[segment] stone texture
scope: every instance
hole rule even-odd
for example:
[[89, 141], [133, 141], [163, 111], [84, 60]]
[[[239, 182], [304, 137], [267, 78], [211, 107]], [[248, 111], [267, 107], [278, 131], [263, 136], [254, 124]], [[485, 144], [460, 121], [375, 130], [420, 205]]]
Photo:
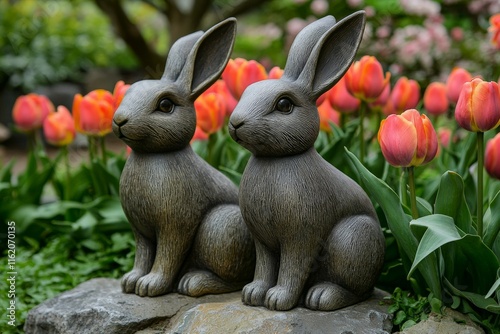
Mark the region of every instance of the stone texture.
[[347, 333], [390, 333], [392, 328], [391, 317], [386, 311], [388, 306], [379, 304], [385, 293], [378, 290], [371, 299], [359, 304], [333, 312], [323, 312], [311, 311], [300, 307], [291, 311], [283, 312], [270, 311], [262, 307], [251, 307], [241, 304], [241, 292], [205, 296], [198, 298], [189, 297], [174, 293], [158, 297], [151, 298], [122, 293], [118, 280], [99, 278], [83, 283], [77, 287], [41, 304], [30, 311], [26, 321], [25, 330], [27, 334], [33, 333], [90, 334], [101, 333], [112, 334], [138, 333], [142, 334], [207, 333]]
[[472, 321], [469, 317], [454, 310], [449, 308], [445, 308], [442, 315], [440, 314], [431, 313], [428, 319], [417, 324], [397, 334], [419, 334], [423, 333], [432, 334], [483, 334], [485, 333], [483, 329]]

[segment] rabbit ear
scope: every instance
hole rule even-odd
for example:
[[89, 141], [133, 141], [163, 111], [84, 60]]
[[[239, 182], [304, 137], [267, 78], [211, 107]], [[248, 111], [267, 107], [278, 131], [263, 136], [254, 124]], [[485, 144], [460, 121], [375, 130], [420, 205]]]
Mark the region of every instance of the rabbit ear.
[[340, 21], [336, 24], [322, 36], [316, 44], [307, 61], [296, 82], [303, 87], [307, 87], [311, 89], [311, 95], [315, 100], [322, 94], [333, 86], [345, 73], [352, 63], [362, 38], [365, 24], [365, 15], [364, 11], [358, 11]]
[[176, 81], [178, 78], [181, 71], [185, 65], [188, 54], [190, 53], [194, 45], [200, 38], [203, 34], [202, 30], [182, 37], [177, 40], [172, 46], [169, 51], [167, 59], [164, 73], [161, 79], [163, 80]]
[[288, 56], [282, 77], [287, 80], [294, 81], [298, 78], [304, 67], [314, 47], [323, 34], [334, 25], [336, 21], [334, 17], [330, 15], [328, 15], [309, 24], [298, 33], [293, 42], [290, 48]]
[[197, 97], [219, 78], [225, 67], [231, 54], [236, 34], [236, 18], [228, 18], [208, 30], [195, 44], [187, 57], [186, 61], [177, 81], [188, 90], [190, 99], [194, 100]]

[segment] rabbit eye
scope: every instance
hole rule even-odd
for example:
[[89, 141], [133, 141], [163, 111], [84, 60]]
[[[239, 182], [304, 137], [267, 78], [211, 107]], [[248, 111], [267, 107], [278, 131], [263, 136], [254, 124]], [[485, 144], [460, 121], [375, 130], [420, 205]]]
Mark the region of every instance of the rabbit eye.
[[277, 110], [283, 113], [290, 113], [292, 110], [294, 105], [293, 104], [288, 98], [282, 98], [277, 102], [276, 106], [276, 110]]
[[175, 106], [173, 102], [167, 98], [164, 98], [159, 102], [157, 110], [163, 112], [167, 113], [171, 113], [173, 110]]

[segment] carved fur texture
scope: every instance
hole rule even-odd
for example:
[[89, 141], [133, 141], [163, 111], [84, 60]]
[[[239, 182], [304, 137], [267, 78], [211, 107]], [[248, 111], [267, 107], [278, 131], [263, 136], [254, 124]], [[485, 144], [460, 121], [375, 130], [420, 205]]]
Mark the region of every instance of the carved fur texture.
[[124, 292], [145, 296], [155, 296], [175, 291], [192, 296], [227, 292], [239, 289], [252, 278], [255, 260], [254, 244], [251, 235], [243, 221], [238, 203], [238, 189], [232, 182], [194, 153], [189, 144], [196, 128], [196, 116], [193, 101], [207, 88], [219, 78], [228, 60], [233, 47], [236, 30], [236, 19], [227, 19], [204, 33], [198, 32], [179, 39], [170, 50], [164, 75], [160, 80], [144, 80], [131, 85], [113, 119], [113, 132], [132, 149], [120, 179], [120, 195], [123, 208], [133, 230], [136, 242], [136, 255], [133, 270], [122, 277], [122, 288]]
[[364, 12], [357, 12], [337, 23], [331, 15], [309, 25], [300, 32], [292, 45], [282, 79], [261, 81], [247, 87], [230, 119], [229, 128], [232, 138], [253, 153], [241, 179], [239, 198], [244, 220], [255, 239], [257, 256], [254, 280], [243, 288], [242, 299], [245, 304], [266, 307], [272, 310], [288, 310], [301, 303], [306, 307], [315, 310], [329, 311], [348, 306], [368, 298], [371, 294], [383, 264], [385, 245], [384, 238], [372, 203], [359, 185], [326, 161], [317, 153], [313, 146], [319, 131], [319, 118], [315, 102], [319, 96], [334, 85], [345, 73], [353, 60], [362, 36], [365, 22]]

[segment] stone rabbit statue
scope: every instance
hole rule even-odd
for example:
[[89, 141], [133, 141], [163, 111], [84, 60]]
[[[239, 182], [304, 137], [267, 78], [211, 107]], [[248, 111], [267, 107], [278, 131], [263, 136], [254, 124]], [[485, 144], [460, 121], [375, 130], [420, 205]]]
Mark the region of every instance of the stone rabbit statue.
[[336, 24], [332, 16], [325, 17], [305, 27], [297, 36], [291, 47], [282, 78], [257, 82], [247, 87], [230, 118], [229, 129], [233, 139], [252, 153], [241, 180], [239, 193], [241, 213], [256, 242], [256, 267], [254, 280], [243, 288], [242, 299], [245, 304], [266, 307], [272, 310], [289, 310], [301, 302], [309, 309], [329, 311], [348, 306], [368, 298], [371, 294], [383, 264], [385, 245], [384, 238], [373, 206], [366, 194], [357, 184], [326, 161], [317, 153], [313, 146], [319, 131], [319, 118], [315, 102], [318, 97], [333, 86], [345, 73], [353, 60], [362, 36], [365, 20], [364, 11], [353, 14]]
[[145, 296], [155, 296], [175, 291], [192, 296], [220, 293], [237, 290], [252, 279], [255, 260], [254, 242], [242, 218], [238, 203], [238, 189], [231, 181], [195, 154], [190, 145], [196, 126], [194, 100], [219, 78], [232, 52], [236, 31], [236, 19], [230, 18], [216, 25], [204, 33], [197, 32], [179, 39], [172, 47], [169, 53], [164, 74], [160, 80], [145, 80], [132, 84], [113, 118], [113, 132], [132, 149], [120, 179], [120, 195], [123, 208], [132, 228], [136, 242], [136, 254], [133, 270], [123, 276], [121, 283], [124, 292]]

